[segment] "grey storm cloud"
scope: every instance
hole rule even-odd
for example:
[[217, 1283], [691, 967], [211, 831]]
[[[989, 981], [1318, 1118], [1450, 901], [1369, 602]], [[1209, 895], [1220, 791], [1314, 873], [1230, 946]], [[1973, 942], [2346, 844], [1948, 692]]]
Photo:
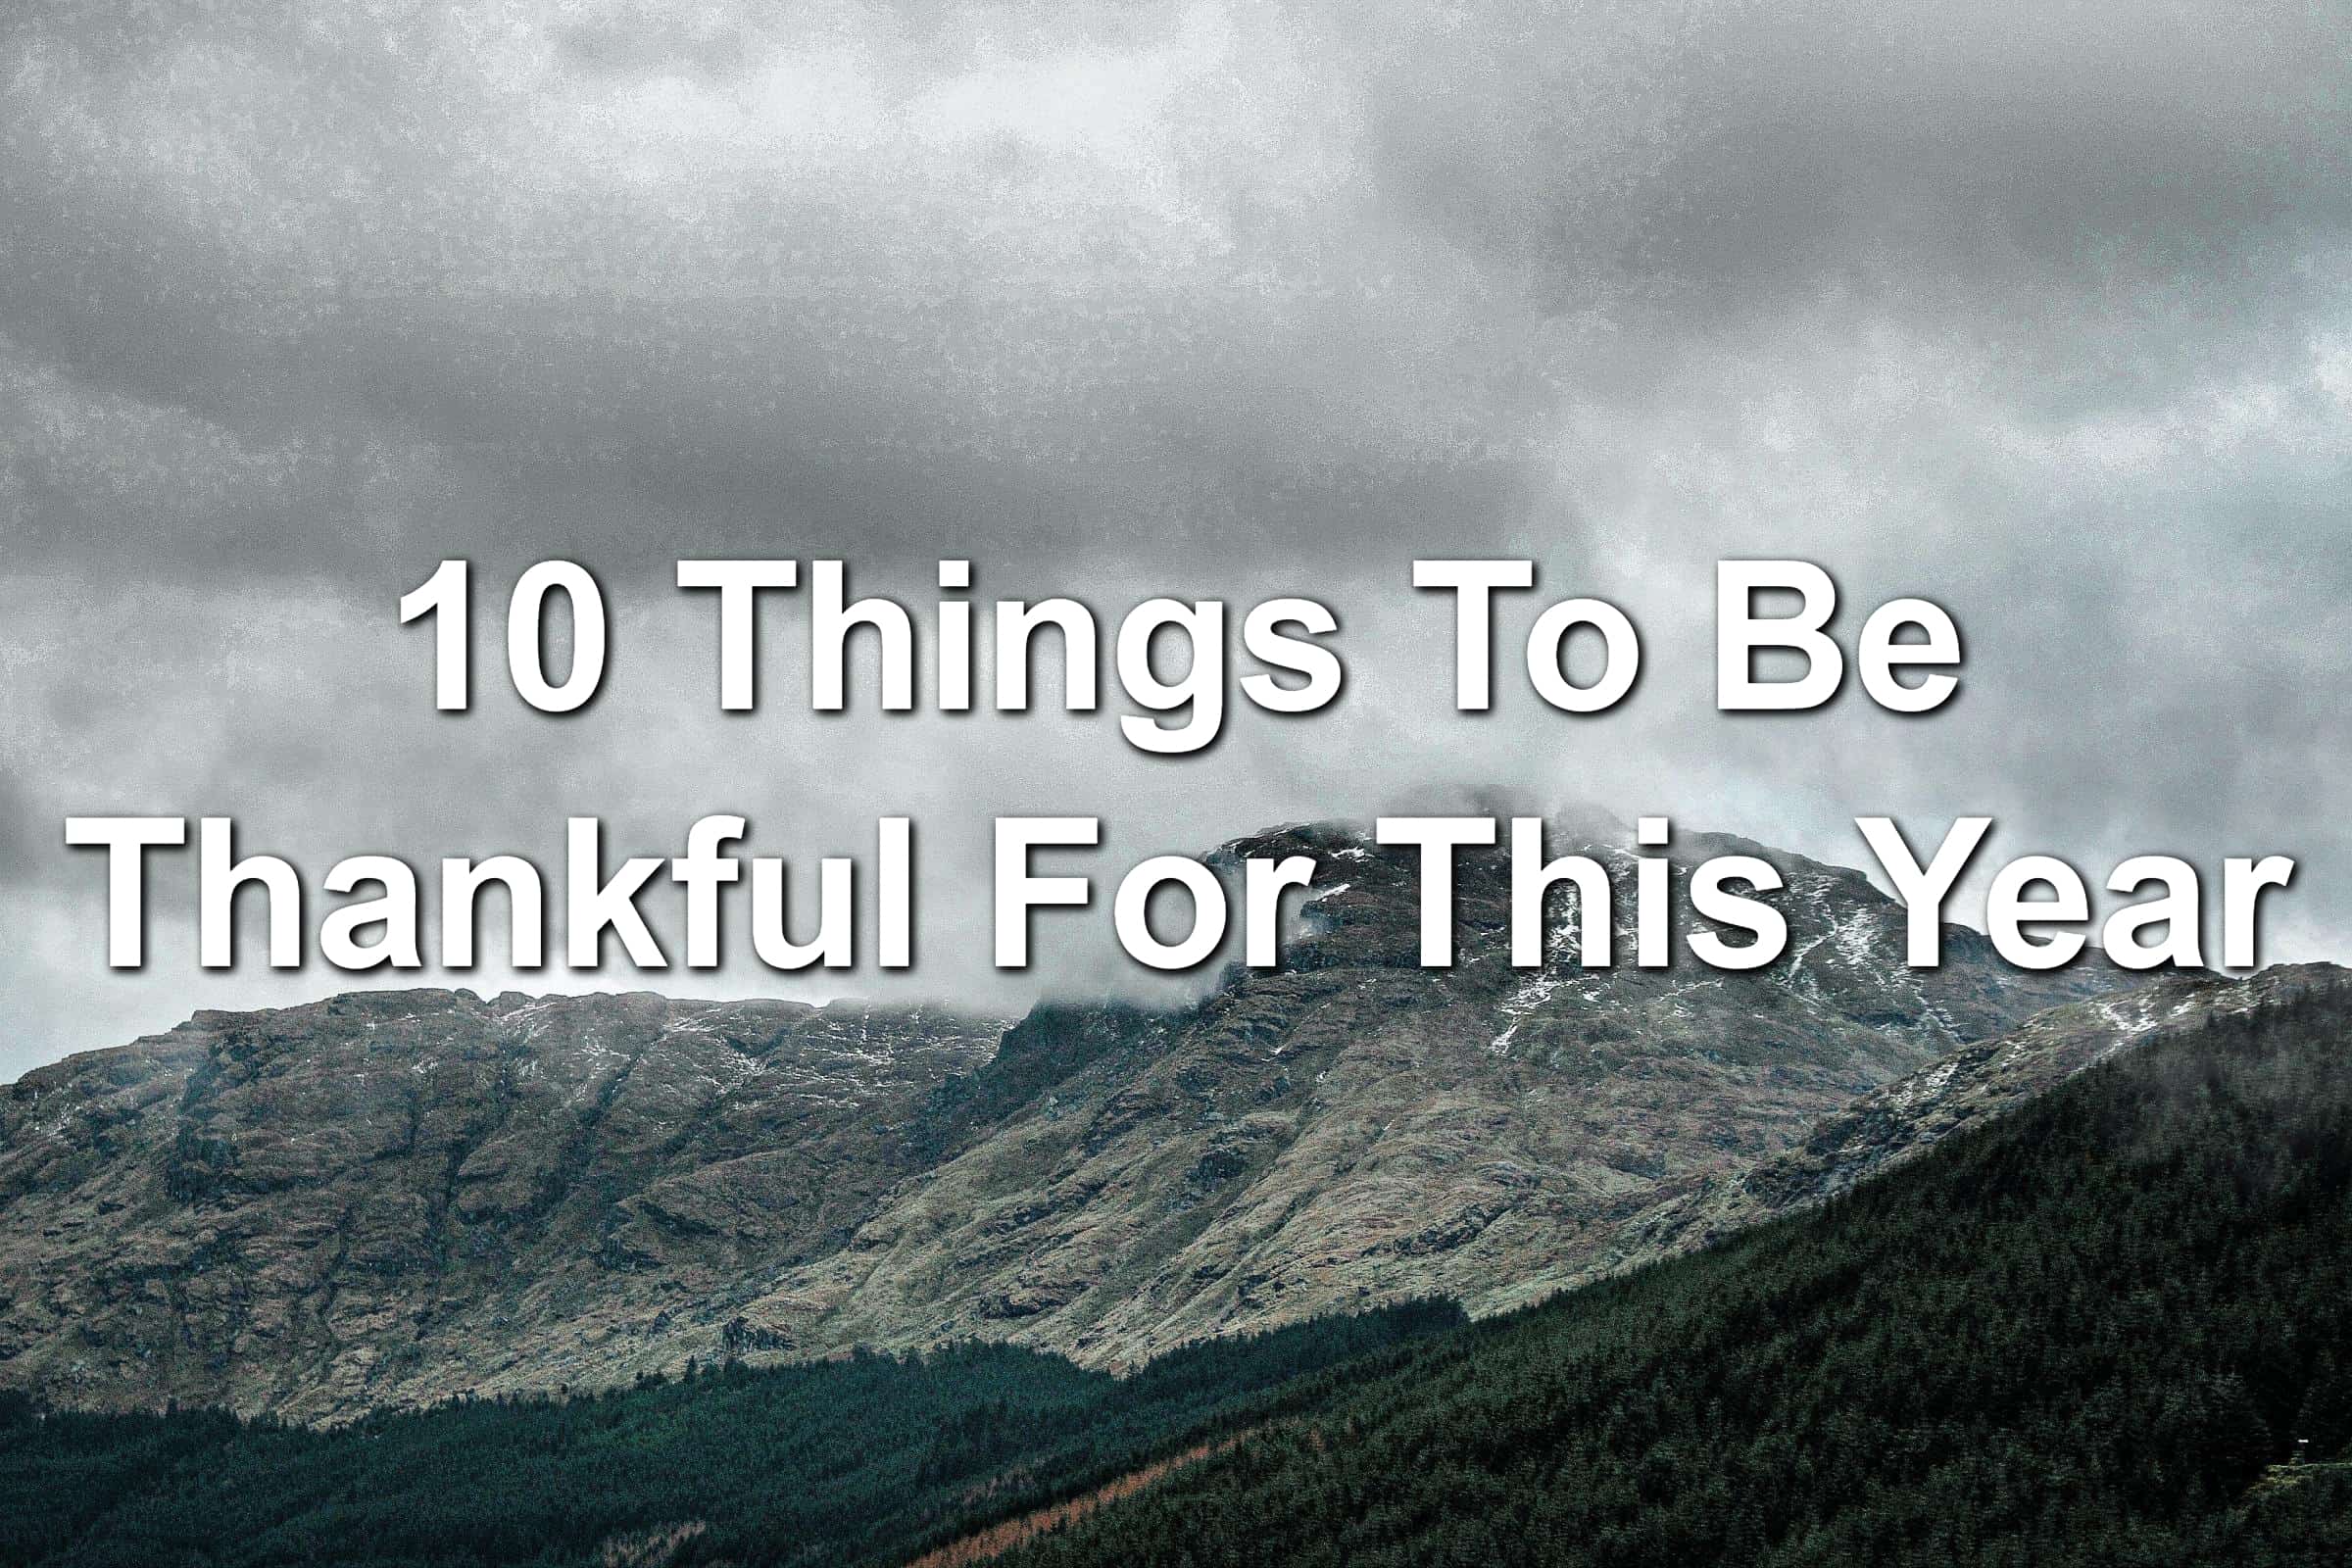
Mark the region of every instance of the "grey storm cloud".
[[[913, 811], [924, 833], [922, 991], [992, 1004], [1120, 978], [1077, 943], [1067, 971], [1007, 977], [987, 965], [984, 826], [1000, 810], [1102, 810], [1119, 851], [1192, 850], [1269, 821], [1496, 791], [1659, 810], [1852, 861], [1852, 814], [1994, 812], [2008, 853], [2297, 854], [2304, 870], [2276, 926], [2279, 955], [2340, 956], [2352, 916], [2341, 654], [2351, 636], [2352, 81], [2333, 6], [1006, 6], [543, 4], [136, 7], [31, 2], [0, 18], [0, 1074], [212, 1004], [316, 994], [343, 976], [196, 973], [177, 870], [159, 875], [159, 959], [137, 977], [105, 971], [100, 867], [61, 844], [70, 811], [231, 812], [252, 842], [317, 870], [345, 853], [554, 855], [565, 813], [597, 813], [638, 853], [674, 853], [695, 814], [743, 810], [764, 850], [854, 851], [882, 810]], [[971, 557], [982, 594], [1079, 593], [1111, 612], [1146, 596], [1317, 594], [1341, 612], [1351, 687], [1338, 710], [1301, 722], [1237, 715], [1214, 753], [1176, 763], [1127, 754], [1110, 716], [820, 721], [792, 701], [789, 621], [772, 636], [778, 696], [748, 719], [714, 711], [712, 627], [666, 583], [677, 557], [843, 555], [858, 588], [923, 600], [933, 560]], [[1714, 560], [1760, 553], [1820, 560], [1856, 602], [1915, 592], [1949, 606], [1969, 639], [1968, 688], [1949, 713], [1901, 722], [1851, 700], [1804, 718], [1733, 722], [1711, 709], [1707, 608]], [[491, 678], [466, 719], [432, 713], [422, 642], [391, 610], [446, 555], [475, 560], [490, 594], [534, 559], [576, 558], [607, 581], [616, 625], [610, 690], [574, 719], [526, 714]], [[1604, 719], [1564, 721], [1508, 680], [1490, 718], [1449, 714], [1447, 618], [1405, 585], [1416, 555], [1532, 556], [1549, 593], [1612, 597], [1645, 633], [1643, 689]], [[762, 991], [777, 977], [733, 971], [642, 984]]]

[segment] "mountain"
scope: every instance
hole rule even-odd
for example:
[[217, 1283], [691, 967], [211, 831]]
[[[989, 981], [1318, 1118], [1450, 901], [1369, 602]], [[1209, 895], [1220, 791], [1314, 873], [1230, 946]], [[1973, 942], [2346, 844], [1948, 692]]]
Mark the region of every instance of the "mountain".
[[625, 1378], [688, 1304], [725, 1295], [744, 1253], [789, 1258], [820, 1252], [917, 1163], [919, 1145], [902, 1134], [942, 1082], [988, 1061], [1003, 1026], [927, 1010], [676, 1002], [649, 996], [500, 997], [422, 991], [360, 993], [274, 1012], [204, 1012], [174, 1031], [31, 1072], [0, 1097], [0, 1383], [73, 1404], [154, 1406], [167, 1397], [311, 1417], [494, 1389]]
[[[1204, 1336], [1424, 1294], [1451, 1295], [1479, 1313], [1517, 1304], [1532, 1277], [1553, 1290], [1632, 1262], [1625, 1227], [1665, 1198], [1788, 1145], [1825, 1111], [1947, 1051], [2109, 982], [2095, 970], [2031, 976], [2002, 965], [1979, 933], [1950, 929], [1944, 967], [1915, 972], [1901, 965], [1903, 910], [1856, 873], [1705, 835], [1678, 844], [1677, 904], [1687, 864], [1723, 853], [1765, 854], [1783, 868], [1789, 955], [1774, 967], [1740, 975], [1702, 967], [1583, 969], [1566, 900], [1541, 971], [1508, 963], [1508, 861], [1500, 852], [1463, 855], [1456, 872], [1456, 964], [1445, 970], [1417, 967], [1417, 858], [1341, 828], [1305, 826], [1239, 842], [1216, 857], [1308, 855], [1318, 865], [1306, 931], [1282, 971], [1239, 976], [1192, 1009], [1162, 1014], [1040, 1014], [1012, 1034], [995, 1066], [1048, 1049], [1053, 1082], [861, 1225], [842, 1250], [791, 1270], [741, 1311], [767, 1343], [807, 1351], [851, 1342], [904, 1347], [973, 1335], [1048, 1347], [1112, 1365]], [[1590, 840], [1554, 843], [1627, 868], [1625, 846]], [[1620, 903], [1615, 956], [1631, 956], [1633, 913]]]
[[[1761, 853], [1784, 871], [1789, 953], [1764, 971], [1632, 967], [1632, 908], [1613, 908], [1620, 967], [1586, 970], [1564, 899], [1542, 970], [1507, 963], [1508, 866], [1500, 851], [1461, 857], [1455, 967], [1418, 968], [1415, 854], [1329, 824], [1274, 830], [1208, 856], [1306, 854], [1318, 863], [1314, 895], [1280, 969], [1231, 972], [1194, 1006], [1044, 1005], [1014, 1025], [933, 1009], [423, 992], [360, 994], [276, 1012], [203, 1013], [176, 1031], [37, 1070], [0, 1094], [0, 1384], [93, 1407], [156, 1407], [168, 1398], [320, 1420], [477, 1394], [611, 1384], [686, 1364], [991, 1339], [1067, 1352], [1088, 1365], [1121, 1367], [1190, 1341], [1436, 1294], [1493, 1312], [1656, 1254], [1645, 1220], [1794, 1143], [1825, 1113], [1971, 1041], [2111, 984], [2103, 971], [2015, 972], [1976, 933], [1948, 927], [1943, 968], [1901, 965], [1903, 911], [1858, 873], [1703, 834], [1677, 844], [1676, 907], [1691, 862], [1722, 853]], [[1634, 856], [1610, 829], [1558, 830], [1550, 847], [1628, 868]]]
[[1974, 1116], [1923, 1115], [1919, 1136], [1831, 1199], [1687, 1255], [1478, 1323], [1430, 1302], [1203, 1343], [1116, 1377], [1012, 1346], [964, 1345], [907, 1359], [868, 1353], [759, 1371], [732, 1364], [589, 1396], [461, 1402], [317, 1430], [219, 1413], [60, 1414], [0, 1395], [0, 1562], [77, 1568], [165, 1562], [636, 1568], [831, 1563], [948, 1565], [1589, 1563], [2272, 1565], [2344, 1562], [2352, 1535], [2352, 975], [2315, 967], [2180, 988], [2153, 1006], [2064, 1007], [1928, 1075], [1981, 1080]]
[[1861, 1181], [1924, 1153], [1942, 1139], [2009, 1111], [2119, 1054], [2180, 1030], [2204, 1027], [2218, 1018], [2270, 1011], [2317, 987], [2331, 987], [2341, 972], [2330, 964], [2279, 965], [2235, 982], [2209, 972], [2169, 973], [2137, 989], [2052, 1008], [1999, 1039], [1971, 1044], [1820, 1119], [1797, 1145], [1740, 1170], [1709, 1176], [1689, 1194], [1660, 1204], [1634, 1229], [1642, 1250], [1661, 1255], [1699, 1247], [1777, 1217], [1825, 1202]]
[[1433, 1342], [1393, 1370], [1355, 1382], [1001, 1560], [1009, 1568], [1221, 1563], [1297, 1565], [1744, 1563], [1779, 1568], [1802, 1564], [2315, 1565], [2352, 1560], [2352, 993], [2343, 970], [2310, 970], [2261, 985], [2206, 987], [2150, 1031], [2120, 1019], [2107, 1040], [2133, 1048], [1815, 1210], [1741, 1233], [1722, 1245]]

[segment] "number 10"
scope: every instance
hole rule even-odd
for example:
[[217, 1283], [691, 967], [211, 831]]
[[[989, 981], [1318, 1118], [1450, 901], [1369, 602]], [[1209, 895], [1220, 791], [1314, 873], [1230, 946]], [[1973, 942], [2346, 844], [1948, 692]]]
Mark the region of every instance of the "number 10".
[[[580, 565], [564, 560], [533, 564], [517, 581], [509, 606], [507, 646], [511, 677], [518, 694], [535, 709], [548, 712], [569, 712], [582, 707], [593, 697], [601, 681], [607, 651], [607, 621], [601, 593], [593, 577]], [[427, 614], [435, 615], [436, 708], [443, 710], [464, 711], [469, 708], [470, 588], [468, 563], [450, 559], [424, 583], [400, 599], [400, 618], [403, 625]], [[572, 621], [572, 654], [569, 671], [559, 686], [548, 681], [542, 654], [545, 603], [550, 590], [562, 590], [567, 602]]]

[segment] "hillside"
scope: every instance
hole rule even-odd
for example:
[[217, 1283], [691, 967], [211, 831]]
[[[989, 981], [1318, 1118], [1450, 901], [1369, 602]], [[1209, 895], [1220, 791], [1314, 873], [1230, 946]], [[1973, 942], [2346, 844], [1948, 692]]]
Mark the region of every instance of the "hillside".
[[[1999, 964], [1981, 935], [1951, 928], [1942, 969], [1913, 972], [1900, 963], [1902, 911], [1857, 873], [1784, 855], [1789, 955], [1753, 974], [1630, 966], [1630, 909], [1615, 909], [1620, 966], [1586, 970], [1565, 899], [1543, 970], [1508, 965], [1503, 856], [1466, 855], [1457, 877], [1458, 965], [1417, 967], [1414, 858], [1333, 825], [1282, 829], [1222, 853], [1308, 854], [1320, 870], [1284, 968], [1232, 974], [1195, 1006], [1047, 1005], [1013, 1027], [934, 1009], [424, 992], [360, 994], [276, 1012], [201, 1014], [179, 1030], [38, 1070], [0, 1093], [0, 1384], [87, 1407], [157, 1408], [168, 1398], [321, 1420], [472, 1395], [610, 1385], [686, 1364], [991, 1339], [1118, 1367], [1198, 1339], [1438, 1294], [1491, 1312], [1655, 1255], [1657, 1211], [1795, 1144], [1822, 1115], [1942, 1055], [2110, 981], [2090, 969], [2028, 975]], [[1625, 846], [1559, 827], [1551, 847], [1624, 862]], [[1750, 844], [1685, 834], [1682, 863]]]
[[[1813, 1211], [1450, 1338], [1325, 1404], [1003, 1560], [1020, 1564], [1598, 1564], [2328, 1563], [2352, 1546], [2352, 976], [2316, 968], [2254, 986], [2216, 986], [2149, 1031], [2121, 1020], [2116, 1034], [2140, 1046]], [[2273, 1472], [2302, 1439], [2321, 1465]]]
[[[81, 1565], [166, 1562], [645, 1568], [834, 1562], [1182, 1563], [2334, 1563], [2352, 1542], [2352, 976], [2314, 966], [2192, 988], [2091, 1031], [2070, 1007], [1927, 1076], [2010, 1086], [2054, 1069], [2057, 1086], [1984, 1112], [1817, 1206], [1690, 1255], [1480, 1324], [1434, 1303], [1199, 1345], [1117, 1379], [1037, 1351], [970, 1344], [912, 1360], [870, 1354], [757, 1372], [738, 1364], [591, 1396], [458, 1404], [321, 1431], [203, 1413], [49, 1416], [0, 1396], [0, 1563]], [[2279, 1467], [2301, 1438], [2318, 1463]]]
[[919, 1146], [901, 1131], [941, 1083], [989, 1059], [1002, 1026], [929, 1011], [671, 1002], [656, 997], [499, 998], [422, 991], [354, 994], [308, 1006], [257, 1013], [203, 1013], [176, 1031], [35, 1071], [0, 1095], [0, 1383], [61, 1403], [158, 1408], [166, 1398], [314, 1416], [499, 1388], [626, 1379], [641, 1346], [662, 1336], [684, 1303], [724, 1299], [745, 1254], [789, 1258], [823, 1251], [919, 1159]]
[[[2070, 1078], [2172, 1029], [2197, 1026], [2214, 1017], [2264, 1009], [2316, 984], [2328, 985], [2337, 971], [2329, 965], [2285, 965], [2233, 982], [2208, 972], [2170, 973], [2132, 990], [2052, 1008], [1998, 1039], [1972, 1043], [1823, 1117], [1791, 1148], [1736, 1171], [1708, 1177], [1690, 1193], [1662, 1203], [1631, 1229], [1641, 1247], [1658, 1256], [1690, 1250], [1779, 1216], [1819, 1204], [1872, 1176], [1893, 1168], [1933, 1149], [1941, 1140], [2039, 1097]], [[1537, 1278], [1527, 1288], [1540, 1295], [1544, 1282]]]
[[334, 1431], [243, 1422], [220, 1412], [44, 1415], [20, 1396], [0, 1396], [0, 1563], [150, 1568], [165, 1564], [480, 1568], [507, 1563], [652, 1568], [697, 1561], [803, 1565], [896, 1561], [1026, 1504], [1129, 1472], [1170, 1448], [1171, 1439], [1254, 1409], [1256, 1396], [1337, 1365], [1387, 1365], [1404, 1346], [1461, 1324], [1458, 1308], [1428, 1302], [1188, 1348], [1119, 1381], [1049, 1353], [970, 1344], [908, 1359], [868, 1353], [760, 1372], [736, 1366], [572, 1399], [454, 1403], [424, 1414], [377, 1415]]

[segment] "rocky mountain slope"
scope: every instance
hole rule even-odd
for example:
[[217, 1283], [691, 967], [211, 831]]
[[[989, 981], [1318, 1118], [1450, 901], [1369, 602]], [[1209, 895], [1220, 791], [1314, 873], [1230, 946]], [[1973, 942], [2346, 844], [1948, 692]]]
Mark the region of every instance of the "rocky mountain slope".
[[[1234, 974], [1194, 1007], [1046, 1006], [1012, 1027], [938, 1011], [413, 992], [366, 994], [275, 1012], [202, 1015], [172, 1033], [38, 1070], [0, 1094], [0, 1384], [97, 1406], [211, 1401], [315, 1419], [454, 1396], [623, 1379], [698, 1357], [786, 1357], [974, 1336], [1039, 1345], [1112, 1366], [1206, 1334], [1276, 1325], [1334, 1308], [1440, 1292], [1486, 1311], [1624, 1265], [1684, 1235], [1659, 1214], [1722, 1192], [1722, 1179], [1797, 1144], [1822, 1115], [1946, 1054], [2110, 983], [2090, 970], [2030, 975], [2000, 965], [1982, 937], [1953, 927], [1940, 970], [1901, 965], [1902, 911], [1857, 873], [1726, 840], [1685, 835], [1678, 859], [1746, 850], [1783, 867], [1789, 955], [1760, 972], [1633, 968], [1629, 870], [1615, 969], [1583, 969], [1566, 897], [1542, 971], [1509, 966], [1504, 857], [1466, 854], [1457, 872], [1457, 965], [1417, 968], [1414, 857], [1330, 825], [1282, 829], [1220, 853], [1309, 854], [1319, 865], [1305, 925], [1279, 970]], [[1604, 829], [1580, 846], [1619, 866], [1633, 854]]]
[[[2300, 998], [2319, 997], [2352, 1004], [2352, 974], [2333, 964], [2279, 965], [2237, 981], [2204, 972], [2170, 973], [2144, 986], [2049, 1009], [2004, 1037], [1971, 1044], [1822, 1118], [1798, 1144], [1746, 1167], [1707, 1177], [1691, 1192], [1662, 1203], [1629, 1231], [1634, 1250], [1649, 1256], [1688, 1250], [1785, 1214], [1818, 1205], [1864, 1181], [1923, 1154], [1944, 1138], [2012, 1110], [2117, 1054], [2230, 1017], [2271, 1015]], [[1539, 1274], [1521, 1294], [1540, 1297], [1550, 1282]]]
[[316, 1416], [490, 1389], [611, 1377], [692, 1304], [725, 1297], [740, 1257], [801, 1258], [823, 1251], [918, 1162], [918, 1144], [899, 1135], [939, 1084], [989, 1059], [1002, 1026], [926, 1011], [676, 1002], [644, 995], [531, 999], [418, 991], [354, 994], [280, 1011], [201, 1014], [172, 1032], [36, 1070], [0, 1096], [0, 1382], [63, 1401], [144, 1406], [168, 1397]]

